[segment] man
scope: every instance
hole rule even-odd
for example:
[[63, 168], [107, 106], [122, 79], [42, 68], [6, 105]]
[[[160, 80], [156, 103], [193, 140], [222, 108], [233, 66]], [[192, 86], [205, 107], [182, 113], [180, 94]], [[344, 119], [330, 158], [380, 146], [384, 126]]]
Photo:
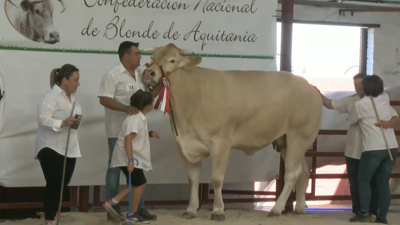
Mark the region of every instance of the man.
[[[105, 107], [105, 117], [106, 131], [108, 139], [109, 151], [109, 156], [108, 167], [106, 177], [106, 198], [110, 199], [118, 193], [120, 176], [120, 170], [118, 167], [110, 168], [110, 164], [113, 150], [117, 140], [123, 122], [128, 114], [134, 114], [138, 113], [138, 109], [129, 104], [131, 96], [139, 89], [150, 92], [155, 98], [161, 90], [161, 87], [157, 87], [149, 91], [149, 88], [142, 81], [141, 74], [138, 69], [141, 57], [138, 43], [127, 41], [125, 41], [120, 44], [118, 51], [120, 62], [121, 63], [103, 76], [98, 96], [100, 100], [100, 104]], [[156, 220], [156, 216], [149, 213], [144, 207], [143, 199], [141, 199], [138, 208], [139, 219], [144, 221], [149, 220]], [[123, 218], [119, 205], [116, 205], [112, 208]], [[108, 219], [112, 218], [111, 214], [107, 214]]]
[[[347, 140], [345, 150], [345, 155], [347, 171], [350, 187], [350, 192], [352, 200], [352, 210], [355, 215], [360, 211], [358, 180], [358, 169], [362, 151], [362, 132], [358, 123], [350, 125], [347, 134]], [[349, 113], [354, 106], [354, 102], [364, 97], [364, 93], [362, 81], [366, 74], [360, 73], [353, 77], [354, 87], [357, 94], [339, 99], [328, 99], [315, 87], [320, 93], [323, 101], [323, 105], [327, 108], [336, 110], [342, 113]], [[370, 204], [370, 214], [371, 220], [373, 220], [372, 216], [376, 216], [378, 212], [378, 191], [375, 183], [372, 180], [372, 196]], [[393, 127], [395, 124], [395, 119], [390, 121], [381, 121], [387, 127]], [[392, 114], [397, 115], [395, 110]]]

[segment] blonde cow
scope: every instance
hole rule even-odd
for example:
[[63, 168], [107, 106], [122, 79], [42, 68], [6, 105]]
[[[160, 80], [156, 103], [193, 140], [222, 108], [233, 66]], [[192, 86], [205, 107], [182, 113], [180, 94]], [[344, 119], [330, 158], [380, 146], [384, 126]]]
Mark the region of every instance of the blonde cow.
[[215, 197], [211, 219], [221, 221], [225, 219], [223, 198], [221, 191], [231, 149], [239, 149], [249, 156], [285, 135], [287, 148], [280, 151], [285, 159], [285, 186], [269, 216], [280, 215], [293, 187], [297, 190], [295, 213], [305, 213], [305, 192], [308, 184], [309, 172], [304, 157], [306, 150], [310, 148], [318, 133], [321, 121], [322, 101], [318, 92], [305, 79], [287, 72], [241, 71], [222, 71], [198, 66], [202, 60], [202, 56], [187, 57], [182, 54], [190, 52], [181, 49], [172, 44], [158, 48], [145, 49], [141, 52], [152, 52], [151, 62], [143, 73], [143, 82], [153, 87], [158, 84], [163, 76], [168, 76], [171, 94], [174, 100], [172, 104], [172, 116], [169, 112], [172, 130], [178, 143], [183, 160], [186, 167], [191, 190], [189, 206], [183, 216], [187, 218], [194, 218], [199, 207], [198, 188], [202, 160], [209, 156], [212, 160], [212, 167], [211, 182], [215, 192]]

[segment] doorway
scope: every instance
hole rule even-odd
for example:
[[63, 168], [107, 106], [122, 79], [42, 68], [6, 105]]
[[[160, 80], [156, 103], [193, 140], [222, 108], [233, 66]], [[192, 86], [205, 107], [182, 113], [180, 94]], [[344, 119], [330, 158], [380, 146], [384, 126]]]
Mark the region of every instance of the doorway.
[[[360, 71], [361, 31], [362, 27], [348, 26], [323, 25], [294, 23], [293, 26], [292, 51], [292, 73], [299, 75], [305, 78], [313, 85], [317, 87], [324, 93], [334, 91], [354, 91], [352, 77]], [[281, 23], [277, 21], [277, 53], [280, 54], [281, 40]], [[280, 71], [280, 58], [278, 54], [277, 61], [277, 70]]]

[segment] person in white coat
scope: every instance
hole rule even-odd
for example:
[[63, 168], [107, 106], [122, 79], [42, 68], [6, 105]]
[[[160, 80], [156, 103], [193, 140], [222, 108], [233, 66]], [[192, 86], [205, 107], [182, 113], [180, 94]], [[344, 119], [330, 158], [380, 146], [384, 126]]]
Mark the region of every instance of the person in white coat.
[[[46, 187], [43, 201], [46, 225], [56, 224], [56, 216], [59, 205], [63, 171], [64, 160], [66, 149], [68, 130], [71, 126], [69, 143], [66, 163], [64, 187], [65, 191], [72, 177], [75, 168], [76, 158], [81, 157], [80, 147], [78, 141], [78, 135], [77, 130], [79, 126], [80, 120], [74, 117], [82, 115], [82, 108], [76, 100], [75, 92], [80, 84], [79, 81], [80, 76], [78, 68], [70, 64], [64, 64], [61, 68], [55, 69], [51, 72], [51, 80], [55, 83], [50, 90], [45, 93], [38, 101], [38, 128], [36, 133], [35, 154], [36, 158], [38, 159], [46, 181]], [[71, 113], [74, 101], [76, 104], [71, 118]]]

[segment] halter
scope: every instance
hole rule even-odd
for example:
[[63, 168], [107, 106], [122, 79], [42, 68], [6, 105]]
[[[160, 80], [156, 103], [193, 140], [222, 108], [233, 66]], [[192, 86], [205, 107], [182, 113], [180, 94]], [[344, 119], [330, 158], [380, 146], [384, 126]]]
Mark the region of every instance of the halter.
[[[163, 87], [159, 95], [154, 107], [159, 110], [164, 111], [164, 114], [170, 112], [171, 114], [172, 121], [175, 129], [176, 136], [178, 136], [178, 134], [173, 114], [172, 109], [174, 104], [171, 103], [174, 103], [175, 102], [170, 90], [170, 80], [169, 78], [172, 73], [180, 69], [179, 67], [176, 68], [170, 72], [164, 72], [162, 66], [157, 63], [154, 62], [150, 64], [146, 62], [145, 66], [148, 68], [153, 64], [155, 64], [160, 70], [162, 75], [159, 80], [158, 83], [162, 82]], [[164, 107], [160, 106], [160, 104], [164, 105]]]

